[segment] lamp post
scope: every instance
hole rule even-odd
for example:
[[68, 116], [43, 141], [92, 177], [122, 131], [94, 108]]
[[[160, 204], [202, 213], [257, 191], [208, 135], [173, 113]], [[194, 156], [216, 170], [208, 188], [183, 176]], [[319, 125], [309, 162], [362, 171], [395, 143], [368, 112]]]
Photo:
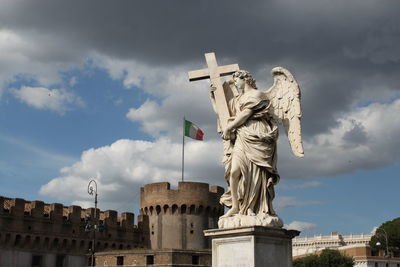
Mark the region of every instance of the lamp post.
[[[377, 228], [376, 232], [374, 233], [378, 234], [380, 233], [377, 233], [379, 229], [380, 230], [382, 231], [381, 234], [383, 234], [383, 235], [385, 239], [385, 258], [390, 258], [390, 256], [388, 246], [388, 236], [386, 231], [382, 228]], [[381, 246], [381, 243], [379, 241], [375, 244], [378, 246]]]
[[97, 217], [97, 195], [98, 197], [97, 190], [97, 184], [96, 182], [93, 178], [89, 183], [87, 188], [88, 194], [93, 196], [94, 194], [95, 202], [95, 208], [93, 218], [92, 220], [90, 214], [87, 214], [85, 220], [86, 218], [87, 223], [84, 230], [88, 232], [93, 231], [93, 235], [91, 251], [91, 267], [94, 267], [95, 261], [94, 255], [95, 253], [96, 232], [97, 228], [98, 230]]

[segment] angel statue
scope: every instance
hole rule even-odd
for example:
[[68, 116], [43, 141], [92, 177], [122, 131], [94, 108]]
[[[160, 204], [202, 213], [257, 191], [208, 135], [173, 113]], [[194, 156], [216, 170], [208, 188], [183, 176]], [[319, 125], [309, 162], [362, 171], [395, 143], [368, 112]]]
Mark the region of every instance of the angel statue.
[[[219, 228], [258, 225], [276, 227], [283, 227], [283, 222], [276, 214], [273, 208], [272, 202], [275, 196], [274, 186], [279, 182], [280, 178], [277, 169], [277, 151], [278, 125], [283, 124], [290, 143], [291, 149], [295, 156], [300, 157], [304, 156], [301, 134], [301, 125], [300, 88], [292, 74], [284, 68], [278, 66], [271, 71], [275, 82], [268, 91], [259, 91], [256, 85], [256, 81], [248, 71], [242, 70], [234, 72], [232, 79], [224, 83], [224, 89], [228, 88], [232, 89], [232, 93], [225, 95], [231, 117], [228, 121], [225, 128], [219, 127], [224, 143], [225, 178], [228, 183], [228, 190], [222, 195], [220, 202], [231, 209], [219, 219]], [[216, 88], [211, 84], [210, 97], [216, 112], [214, 92]]]

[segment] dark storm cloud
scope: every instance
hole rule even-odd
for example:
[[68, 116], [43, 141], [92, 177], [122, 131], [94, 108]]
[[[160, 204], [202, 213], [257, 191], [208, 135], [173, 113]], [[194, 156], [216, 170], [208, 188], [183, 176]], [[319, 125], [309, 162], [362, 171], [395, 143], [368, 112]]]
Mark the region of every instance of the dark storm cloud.
[[15, 1], [3, 2], [0, 12], [0, 21], [3, 28], [44, 34], [64, 43], [58, 51], [49, 51], [49, 58], [74, 53], [84, 55], [88, 50], [122, 59], [134, 59], [155, 66], [166, 66], [197, 62], [200, 68], [204, 63], [203, 52], [215, 51], [221, 63], [239, 62], [242, 67], [256, 73], [264, 65], [272, 66], [283, 65], [295, 74], [303, 88], [304, 135], [308, 138], [335, 126], [339, 115], [350, 110], [362, 95], [362, 91], [375, 90], [369, 87], [368, 80], [387, 91], [397, 90], [400, 79], [393, 75], [399, 71], [400, 50], [397, 45], [400, 38], [399, 18], [398, 13], [400, 2], [396, 1], [289, 1], [76, 1]]

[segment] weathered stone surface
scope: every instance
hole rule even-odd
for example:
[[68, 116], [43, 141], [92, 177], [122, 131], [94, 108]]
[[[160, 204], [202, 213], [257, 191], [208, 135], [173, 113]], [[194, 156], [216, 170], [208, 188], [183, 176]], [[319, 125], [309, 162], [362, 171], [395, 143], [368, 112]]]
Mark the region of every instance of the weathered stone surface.
[[271, 266], [288, 267], [292, 266], [292, 249], [291, 240], [300, 233], [299, 231], [256, 226], [257, 227], [244, 227], [228, 229], [215, 229], [205, 231], [205, 235], [213, 238], [212, 243], [213, 267], [233, 267], [239, 266], [244, 267]]
[[209, 187], [207, 183], [189, 182], [180, 182], [177, 189], [171, 189], [169, 183], [157, 183], [145, 185], [141, 190], [141, 214], [148, 217], [148, 226], [150, 246], [153, 249], [169, 248], [170, 249], [202, 249], [210, 247], [210, 242], [204, 237], [203, 232], [205, 229], [216, 228], [218, 219], [223, 213], [223, 207], [219, 203], [219, 199], [223, 192], [223, 188], [219, 187]]

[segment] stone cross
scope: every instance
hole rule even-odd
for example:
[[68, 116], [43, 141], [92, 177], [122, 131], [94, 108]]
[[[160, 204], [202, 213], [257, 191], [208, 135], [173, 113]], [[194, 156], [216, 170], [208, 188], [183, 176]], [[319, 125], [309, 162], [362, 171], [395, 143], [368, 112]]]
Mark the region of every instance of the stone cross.
[[230, 75], [239, 70], [238, 64], [234, 64], [221, 66], [218, 66], [216, 58], [214, 53], [206, 53], [205, 56], [208, 68], [206, 69], [195, 70], [188, 73], [189, 81], [195, 81], [205, 79], [210, 79], [212, 84], [217, 88], [214, 92], [217, 114], [222, 130], [226, 128], [229, 117], [230, 119], [230, 114], [222, 82], [221, 83], [220, 77]]

